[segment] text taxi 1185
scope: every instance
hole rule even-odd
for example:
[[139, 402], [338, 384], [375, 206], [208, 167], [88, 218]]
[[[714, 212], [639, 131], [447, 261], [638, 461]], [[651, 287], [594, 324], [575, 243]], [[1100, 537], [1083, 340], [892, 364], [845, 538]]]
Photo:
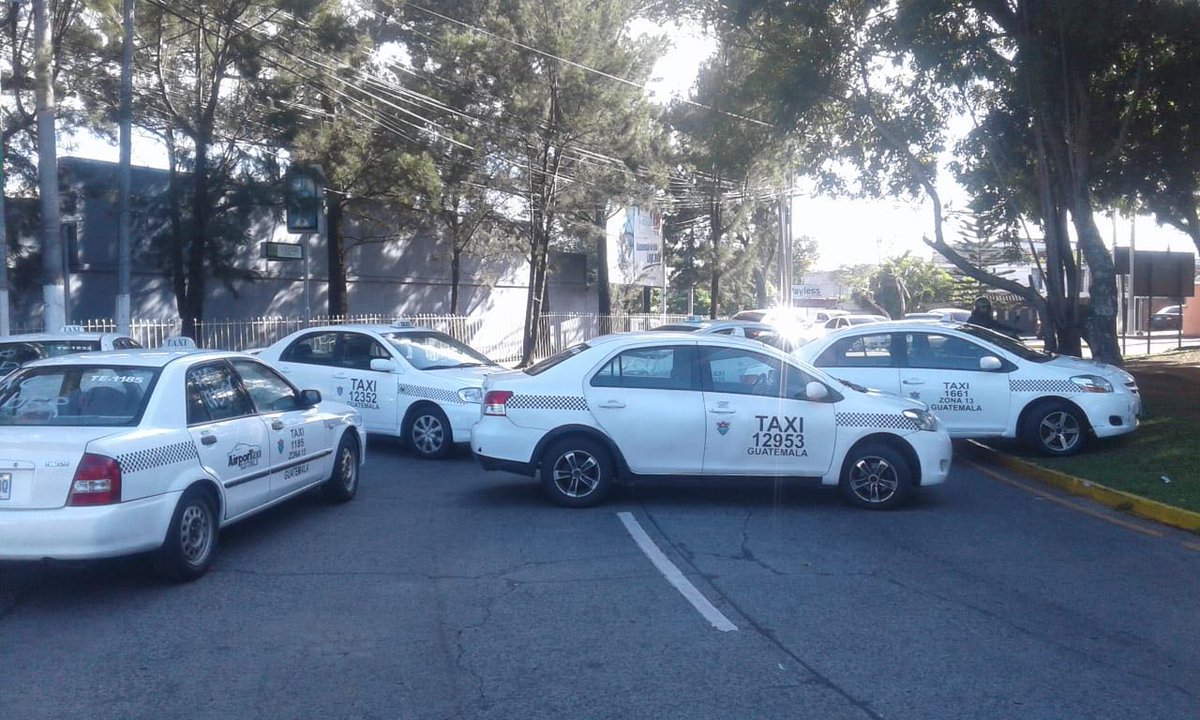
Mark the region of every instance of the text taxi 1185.
[[486, 380], [483, 413], [472, 434], [472, 449], [484, 468], [539, 476], [550, 499], [567, 506], [588, 506], [602, 501], [614, 484], [646, 477], [738, 476], [815, 478], [825, 485], [837, 485], [850, 503], [877, 510], [901, 504], [914, 488], [944, 483], [952, 460], [949, 435], [919, 402], [851, 388], [777, 349], [737, 337], [662, 333], [611, 334], [580, 344], [527, 369], [490, 375]]
[[317, 486], [329, 500], [343, 503], [355, 495], [366, 439], [358, 412], [342, 403], [322, 401], [317, 390], [299, 390], [272, 368], [253, 357], [237, 353], [188, 350], [186, 345], [179, 349], [89, 353], [36, 361], [11, 373], [0, 387], [0, 560], [87, 559], [150, 552], [161, 575], [174, 580], [191, 580], [203, 574], [212, 562], [220, 529]]

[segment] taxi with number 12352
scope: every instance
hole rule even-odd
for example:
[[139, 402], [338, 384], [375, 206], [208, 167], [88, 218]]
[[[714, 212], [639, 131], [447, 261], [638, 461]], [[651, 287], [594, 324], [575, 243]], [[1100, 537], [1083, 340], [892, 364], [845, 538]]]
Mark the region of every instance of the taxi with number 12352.
[[537, 476], [550, 499], [565, 506], [588, 506], [602, 501], [615, 483], [651, 477], [739, 476], [818, 479], [821, 484], [838, 486], [847, 501], [862, 508], [885, 509], [903, 502], [915, 489], [945, 482], [952, 460], [949, 435], [921, 404], [848, 386], [772, 347], [737, 337], [660, 332], [608, 335], [579, 344], [527, 369], [490, 375], [485, 381], [482, 414], [472, 433], [472, 449], [484, 468]]

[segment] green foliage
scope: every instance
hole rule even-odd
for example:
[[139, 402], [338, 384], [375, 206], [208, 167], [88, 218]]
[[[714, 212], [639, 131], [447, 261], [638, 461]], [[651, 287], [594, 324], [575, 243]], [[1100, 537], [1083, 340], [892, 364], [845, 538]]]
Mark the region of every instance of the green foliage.
[[958, 286], [953, 277], [936, 263], [906, 253], [900, 256], [891, 258], [880, 264], [865, 264], [843, 267], [838, 272], [840, 281], [848, 290], [851, 297], [864, 304], [882, 310], [891, 317], [897, 319], [908, 313], [948, 304], [954, 300]]

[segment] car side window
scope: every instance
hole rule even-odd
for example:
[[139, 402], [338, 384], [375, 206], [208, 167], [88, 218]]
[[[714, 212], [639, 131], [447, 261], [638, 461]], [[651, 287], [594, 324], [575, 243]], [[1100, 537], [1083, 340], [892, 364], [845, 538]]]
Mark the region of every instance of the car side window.
[[371, 360], [378, 358], [391, 360], [392, 356], [381, 343], [368, 335], [357, 333], [342, 333], [338, 364], [342, 367], [360, 370], [370, 370]]
[[245, 388], [259, 413], [286, 411], [302, 409], [301, 403], [295, 390], [285, 379], [273, 370], [261, 363], [242, 359], [230, 360]]
[[590, 382], [593, 387], [614, 387], [644, 389], [689, 390], [698, 389], [695, 378], [694, 347], [684, 346], [663, 347], [630, 349], [622, 352], [605, 363], [593, 376]]
[[707, 348], [702, 348], [703, 372], [706, 388], [714, 392], [779, 397], [782, 389], [782, 363], [777, 359], [751, 351], [738, 348]]
[[855, 336], [839, 339], [819, 356], [814, 364], [818, 367], [887, 367], [893, 366], [892, 335], [888, 333], [883, 334]]
[[188, 371], [186, 383], [186, 395], [189, 425], [213, 421], [220, 421], [254, 414], [253, 404], [230, 367], [222, 362], [194, 367]]
[[286, 362], [293, 362], [318, 365], [336, 365], [334, 354], [338, 332], [322, 332], [304, 336], [294, 341], [281, 353], [280, 360]]
[[958, 337], [933, 333], [912, 333], [907, 336], [907, 357], [909, 367], [917, 368], [955, 370], [980, 370], [980, 358], [994, 354], [978, 344]]

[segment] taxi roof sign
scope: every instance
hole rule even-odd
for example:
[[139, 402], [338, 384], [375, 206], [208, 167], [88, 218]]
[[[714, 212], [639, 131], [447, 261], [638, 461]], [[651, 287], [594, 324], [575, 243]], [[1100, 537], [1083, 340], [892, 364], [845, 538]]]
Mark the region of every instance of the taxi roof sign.
[[414, 327], [413, 321], [406, 319], [399, 319], [391, 323], [391, 327], [398, 328], [410, 328]]
[[65, 325], [61, 328], [60, 332], [64, 334], [80, 334], [84, 332], [84, 328], [79, 325]]
[[163, 348], [186, 349], [197, 349], [197, 345], [192, 338], [185, 336], [169, 336], [164, 339], [162, 346]]

